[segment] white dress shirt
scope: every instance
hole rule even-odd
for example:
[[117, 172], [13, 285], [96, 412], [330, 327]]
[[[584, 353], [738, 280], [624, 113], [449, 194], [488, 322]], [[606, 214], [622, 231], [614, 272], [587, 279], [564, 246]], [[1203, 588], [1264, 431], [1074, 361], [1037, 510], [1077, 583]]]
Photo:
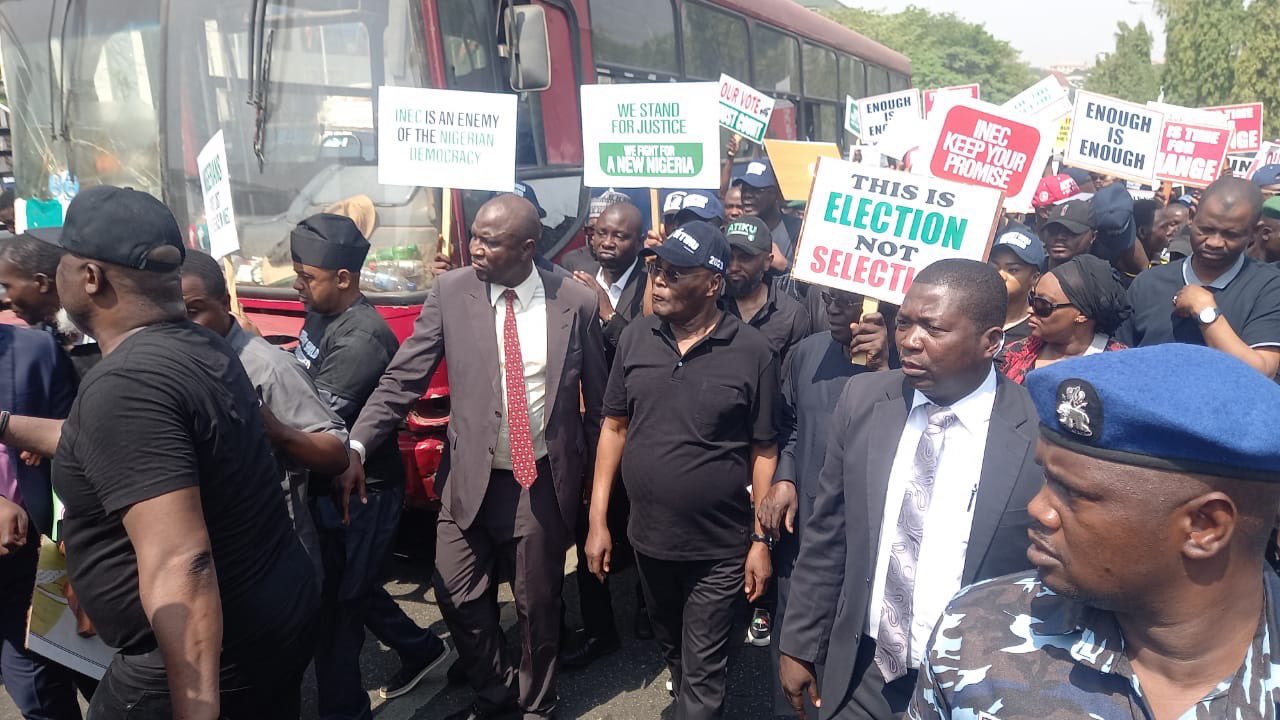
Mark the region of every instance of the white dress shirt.
[[623, 291], [631, 276], [636, 270], [640, 260], [638, 258], [618, 279], [615, 283], [609, 284], [603, 273], [603, 266], [598, 270], [596, 276], [596, 281], [601, 288], [605, 290], [610, 300], [611, 306], [616, 310]]
[[[545, 435], [545, 411], [548, 335], [545, 289], [539, 272], [534, 267], [529, 276], [514, 288], [517, 296], [514, 305], [523, 369], [532, 442], [535, 457], [541, 459], [547, 454]], [[506, 316], [505, 286], [489, 284], [489, 295], [495, 311], [494, 326], [497, 342], [503, 408], [507, 407], [506, 362], [504, 348], [504, 328]], [[507, 413], [501, 416], [492, 468], [508, 470], [512, 469]]]
[[[950, 600], [960, 588], [990, 421], [995, 399], [997, 382], [994, 367], [984, 382], [974, 392], [949, 406], [958, 418], [946, 430], [919, 552], [913, 593], [909, 667], [918, 668], [934, 628]], [[905, 490], [914, 472], [914, 462], [917, 446], [928, 424], [928, 413], [924, 406], [932, 402], [917, 390], [896, 453], [887, 488], [869, 610], [869, 637], [878, 637], [891, 544], [897, 525]]]

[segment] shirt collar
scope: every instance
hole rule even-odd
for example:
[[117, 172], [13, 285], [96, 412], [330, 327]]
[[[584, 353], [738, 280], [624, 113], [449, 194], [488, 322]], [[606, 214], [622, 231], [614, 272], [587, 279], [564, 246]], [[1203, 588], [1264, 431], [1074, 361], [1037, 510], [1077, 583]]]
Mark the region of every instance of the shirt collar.
[[252, 341], [250, 337], [233, 318], [230, 329], [226, 335], [225, 339], [232, 349], [238, 354]]
[[603, 271], [603, 266], [597, 271], [596, 278], [598, 284], [605, 289], [615, 289], [620, 291], [625, 288], [631, 276], [635, 272], [640, 261], [638, 257], [630, 266], [618, 279], [618, 280], [610, 285], [605, 285], [605, 277]]
[[[712, 340], [727, 342], [732, 341], [736, 334], [739, 323], [738, 317], [720, 307], [720, 317], [714, 329], [693, 347], [696, 347], [707, 341]], [[661, 319], [654, 331], [666, 337], [674, 346], [676, 342], [674, 334], [669, 323]]]
[[[977, 430], [984, 424], [989, 422], [997, 386], [997, 377], [994, 364], [981, 385], [969, 394], [949, 406], [959, 422], [972, 432]], [[914, 412], [918, 407], [934, 402], [917, 389], [913, 395], [912, 405], [909, 412]]]
[[[527, 308], [531, 303], [541, 282], [540, 274], [536, 267], [531, 267], [529, 275], [517, 285], [512, 288], [515, 292], [521, 308]], [[491, 305], [497, 307], [508, 287], [496, 284], [489, 283], [489, 292]]]
[[1191, 257], [1184, 258], [1182, 272], [1184, 280], [1187, 285], [1198, 285], [1220, 290], [1225, 289], [1241, 271], [1246, 260], [1246, 255], [1242, 252], [1232, 267], [1211, 282], [1205, 283], [1194, 273]]

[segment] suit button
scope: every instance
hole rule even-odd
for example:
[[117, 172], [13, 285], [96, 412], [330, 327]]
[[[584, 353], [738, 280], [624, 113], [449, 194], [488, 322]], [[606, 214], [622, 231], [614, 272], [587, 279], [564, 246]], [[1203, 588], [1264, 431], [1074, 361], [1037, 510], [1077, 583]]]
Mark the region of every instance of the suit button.
[[871, 578], [866, 578], [866, 584], [870, 585], [872, 581]]
[[495, 453], [495, 449], [491, 447], [488, 450], [489, 454], [493, 455]]
[[501, 418], [501, 411], [499, 410], [495, 410], [495, 417]]

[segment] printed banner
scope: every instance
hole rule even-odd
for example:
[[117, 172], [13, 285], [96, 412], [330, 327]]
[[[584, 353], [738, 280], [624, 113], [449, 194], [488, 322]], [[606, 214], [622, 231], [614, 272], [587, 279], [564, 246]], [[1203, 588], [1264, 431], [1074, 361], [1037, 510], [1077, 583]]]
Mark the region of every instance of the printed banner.
[[1071, 125], [1071, 117], [1069, 114], [1059, 122], [1053, 148], [1053, 154], [1060, 157], [1065, 154], [1067, 146], [1069, 141]]
[[986, 259], [1001, 208], [1000, 191], [822, 157], [818, 166], [795, 256], [794, 277], [799, 280], [858, 293], [899, 305], [917, 273], [933, 262], [947, 258]]
[[1147, 184], [1154, 183], [1158, 151], [1164, 119], [1163, 114], [1150, 108], [1103, 95], [1078, 91], [1072, 116], [1070, 136], [1064, 159], [1066, 164], [1083, 169]]
[[607, 85], [593, 84], [581, 86], [583, 145], [584, 149], [584, 183], [589, 187], [718, 189], [720, 184], [719, 101], [720, 84], [716, 83], [649, 83]]
[[721, 126], [758, 144], [764, 139], [774, 105], [774, 99], [723, 73], [720, 79], [720, 93], [719, 98], [721, 110], [720, 119]]
[[928, 117], [938, 99], [944, 96], [955, 96], [959, 98], [978, 100], [980, 96], [980, 83], [969, 84], [925, 90], [922, 95], [924, 115]]
[[1280, 164], [1280, 143], [1271, 141], [1264, 141], [1256, 154], [1246, 172], [1246, 177], [1251, 179], [1256, 172], [1265, 165]]
[[1264, 105], [1260, 102], [1243, 104], [1209, 107], [1203, 109], [1221, 114], [1235, 123], [1229, 153], [1244, 153], [1257, 151], [1261, 148], [1264, 112]]
[[382, 86], [378, 95], [378, 180], [381, 184], [510, 192], [515, 182], [515, 153], [517, 118], [517, 98], [513, 94]]
[[1231, 137], [1230, 123], [1218, 118], [1218, 123], [1212, 125], [1170, 120], [1165, 121], [1158, 152], [1156, 179], [1189, 187], [1204, 188], [1222, 175], [1226, 156]]
[[862, 133], [861, 120], [857, 100], [847, 94], [845, 106], [845, 130], [855, 138], [861, 138]]
[[1253, 161], [1253, 157], [1248, 155], [1227, 155], [1227, 162], [1233, 176], [1248, 179], [1248, 171]]
[[223, 132], [219, 130], [197, 155], [197, 165], [202, 191], [211, 255], [215, 260], [238, 251], [240, 247], [232, 200], [228, 164]]
[[931, 117], [928, 143], [921, 148], [922, 156], [915, 169], [937, 178], [996, 189], [1005, 194], [1004, 208], [1013, 212], [1031, 212], [1034, 192], [1048, 160], [1051, 143], [1045, 142], [1045, 134], [1032, 120], [989, 103], [965, 99], [942, 98]]
[[40, 548], [27, 639], [30, 650], [59, 664], [97, 680], [102, 678], [115, 652], [97, 636], [83, 637], [78, 634], [76, 616], [69, 606], [66, 594], [67, 579], [66, 560], [54, 542], [44, 539]]
[[1007, 110], [1019, 113], [1037, 120], [1050, 120], [1055, 121], [1070, 114], [1072, 107], [1067, 88], [1053, 76], [1048, 76], [1019, 93], [1001, 106]]
[[865, 143], [876, 144], [894, 122], [910, 119], [919, 120], [922, 116], [919, 89], [911, 88], [906, 90], [859, 99], [857, 103], [862, 132], [861, 138]]
[[838, 147], [834, 143], [791, 141], [767, 139], [764, 144], [766, 151], [779, 185], [784, 200], [808, 200], [819, 157], [825, 157], [840, 159], [841, 155]]

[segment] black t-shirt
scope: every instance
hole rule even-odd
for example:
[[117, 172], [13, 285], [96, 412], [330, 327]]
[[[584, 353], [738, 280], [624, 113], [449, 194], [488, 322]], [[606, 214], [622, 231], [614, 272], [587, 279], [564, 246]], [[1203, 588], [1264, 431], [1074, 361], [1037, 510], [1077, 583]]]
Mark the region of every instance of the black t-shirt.
[[732, 558], [746, 551], [752, 526], [751, 504], [747, 489], [751, 482], [750, 454], [752, 442], [777, 442], [775, 410], [780, 392], [777, 363], [763, 335], [724, 312], [715, 330], [681, 357], [669, 326], [654, 315], [633, 320], [623, 333], [607, 387], [603, 410], [607, 416], [630, 418], [621, 472], [631, 504], [629, 536], [635, 550], [658, 559], [699, 560]]
[[270, 638], [270, 633], [305, 620], [317, 601], [311, 567], [293, 532], [254, 390], [234, 353], [220, 337], [185, 320], [146, 327], [128, 338], [83, 378], [78, 396], [65, 423], [53, 465], [53, 484], [65, 507], [64, 531], [70, 576], [81, 602], [106, 644], [139, 653], [157, 645], [139, 597], [137, 558], [121, 519], [132, 505], [183, 489], [198, 486], [213, 554], [224, 616], [224, 649], [232, 650]]
[[[1140, 274], [1129, 287], [1128, 296], [1133, 313], [1116, 334], [1116, 339], [1132, 348], [1174, 342], [1205, 345], [1198, 319], [1173, 316], [1173, 298], [1186, 284], [1183, 265], [1190, 260], [1185, 259], [1149, 269]], [[1266, 264], [1256, 262], [1246, 257], [1237, 274], [1222, 288], [1209, 287], [1224, 318], [1244, 342], [1253, 347], [1280, 346], [1280, 271]]]
[[[363, 296], [346, 310], [335, 315], [307, 314], [295, 354], [325, 398], [350, 430], [398, 348], [398, 342], [385, 320]], [[366, 465], [367, 481], [371, 483], [387, 480], [401, 481], [403, 474], [396, 438], [393, 434], [379, 448], [369, 448]], [[312, 494], [328, 492], [332, 478], [312, 472]]]
[[[812, 333], [812, 324], [807, 310], [794, 298], [770, 283], [768, 299], [764, 305], [747, 323], [763, 335], [777, 358], [781, 372], [785, 372], [788, 357], [793, 347]], [[727, 309], [736, 317], [742, 319], [736, 302], [731, 298], [725, 298], [724, 303]]]

